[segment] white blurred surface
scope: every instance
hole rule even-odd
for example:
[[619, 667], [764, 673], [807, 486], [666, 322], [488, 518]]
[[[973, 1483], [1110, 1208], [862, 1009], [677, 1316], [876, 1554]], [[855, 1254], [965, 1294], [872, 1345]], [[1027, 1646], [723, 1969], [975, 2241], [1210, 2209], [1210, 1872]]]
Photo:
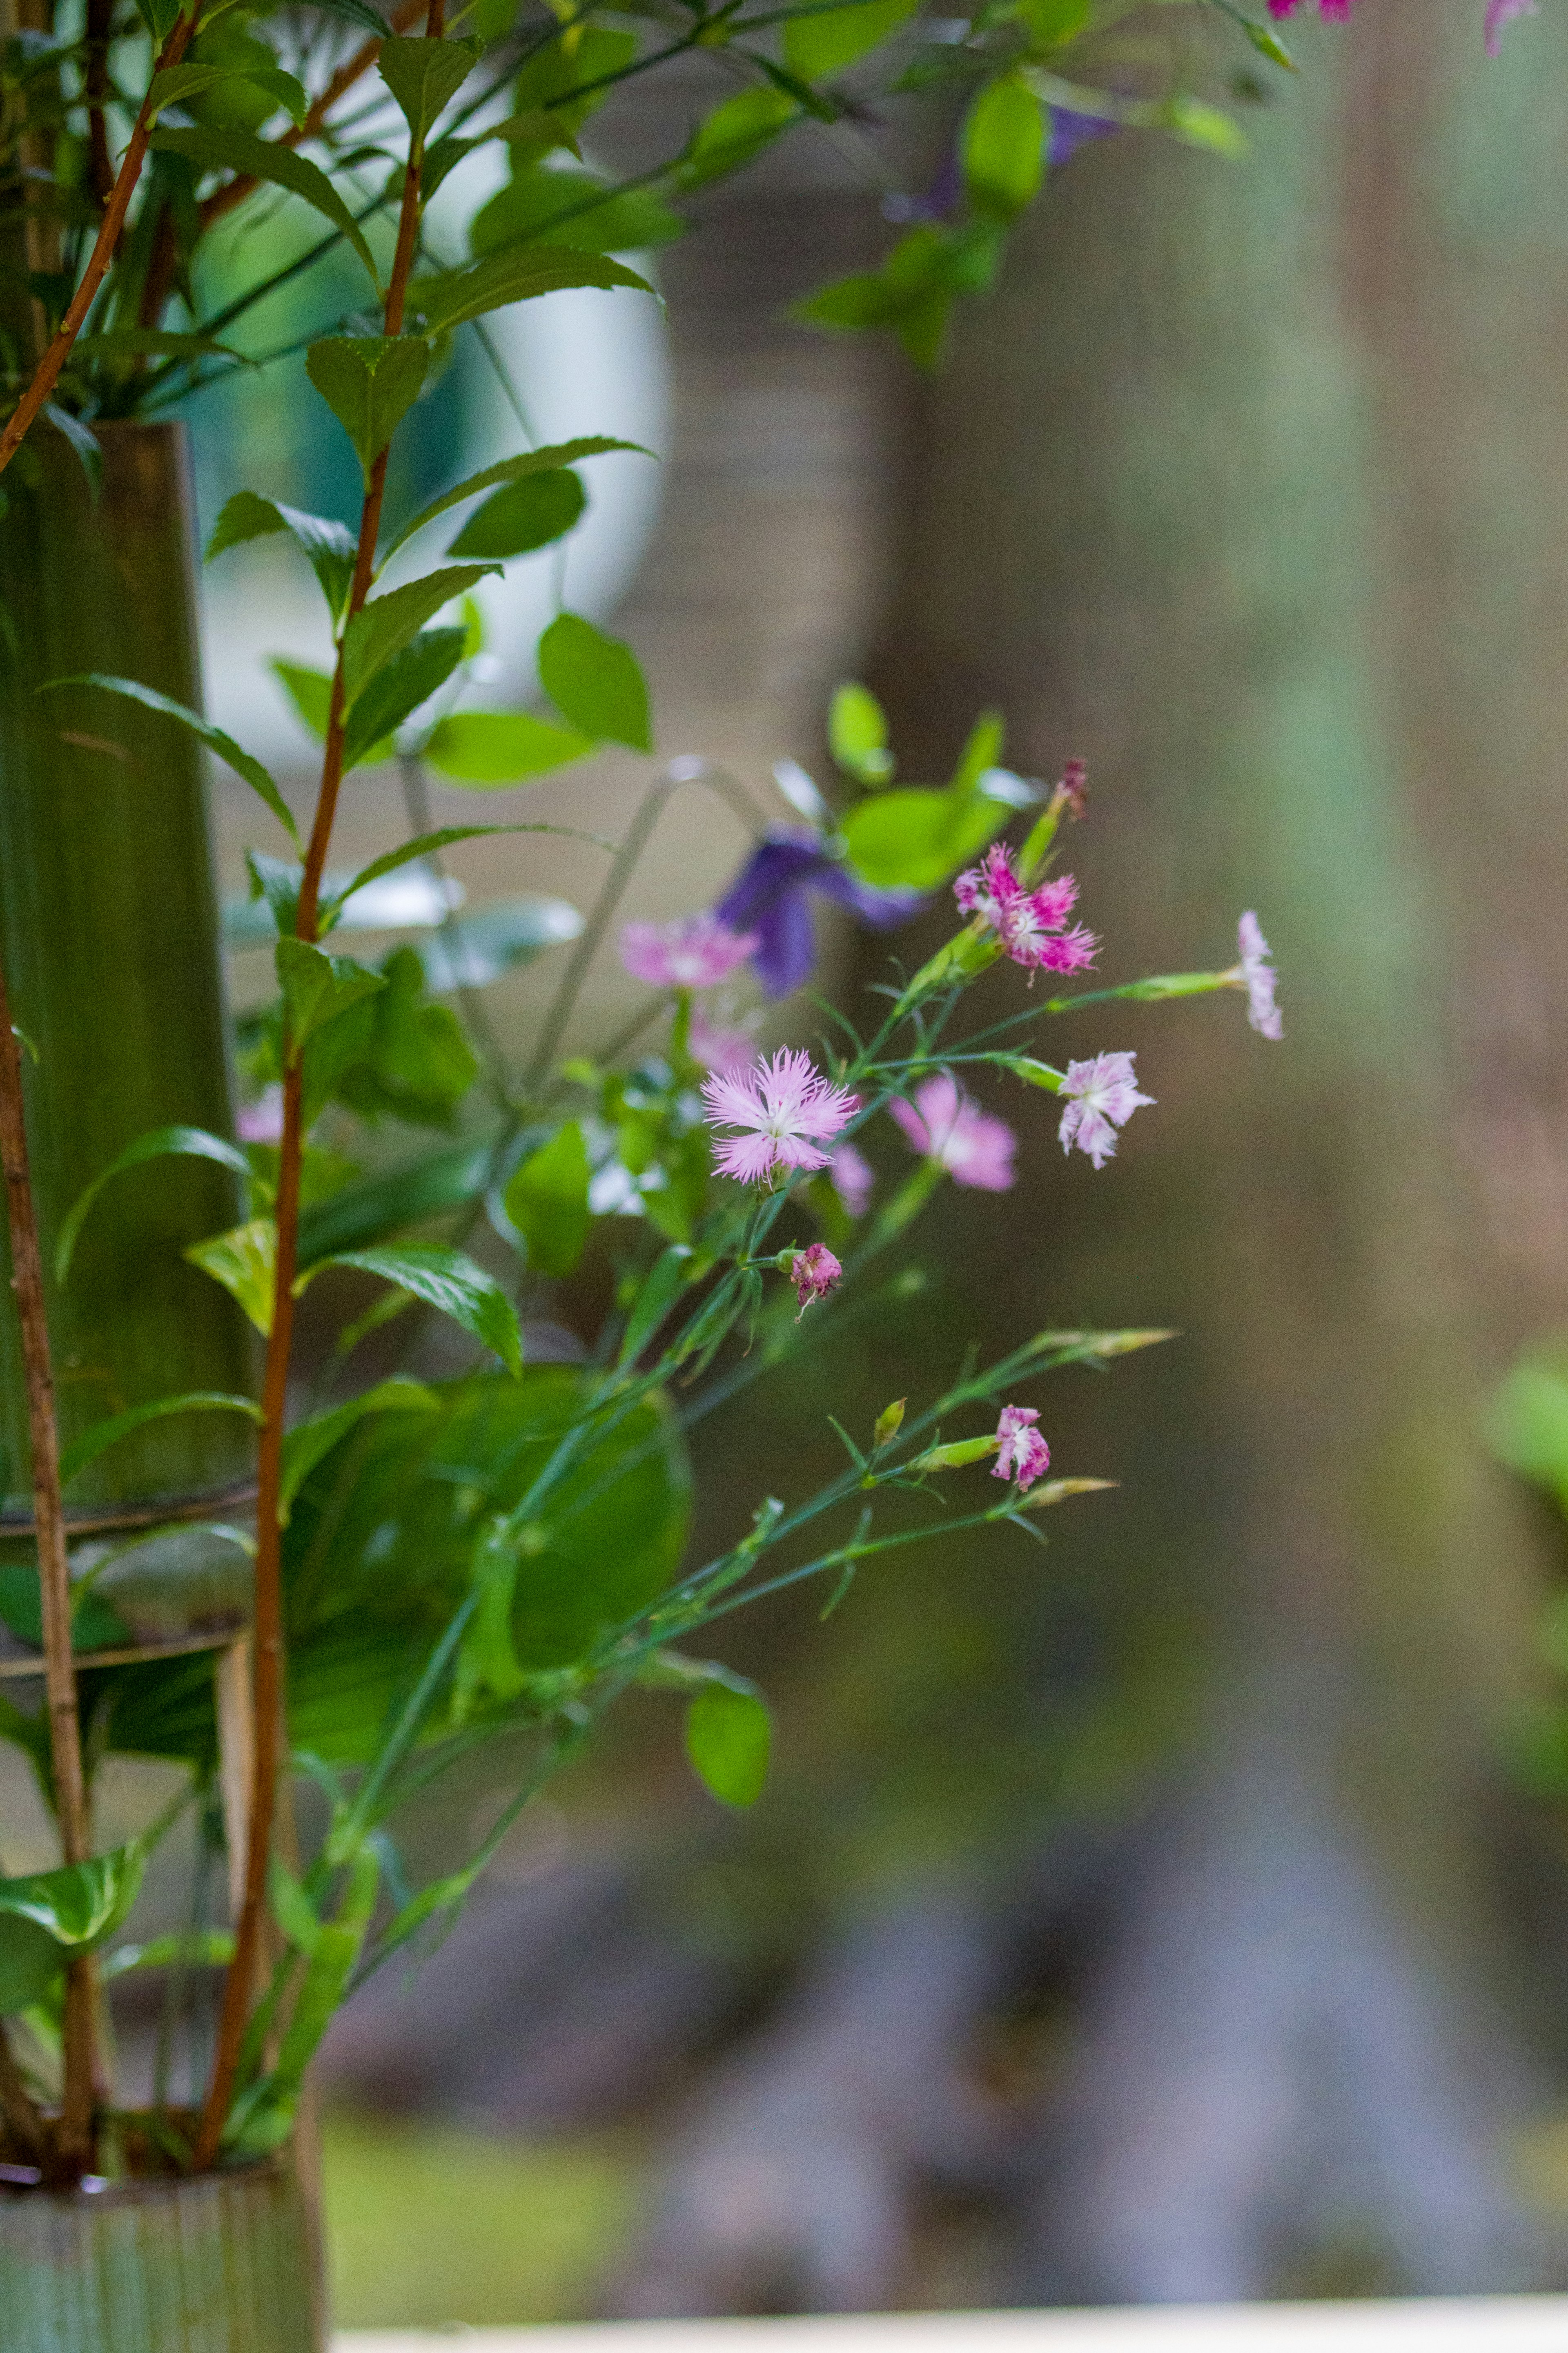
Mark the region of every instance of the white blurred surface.
[[670, 2321], [584, 2327], [455, 2330], [442, 2333], [348, 2331], [334, 2339], [334, 2353], [430, 2353], [460, 2341], [479, 2353], [1568, 2353], [1568, 2297], [1538, 2296], [1026, 2313], [731, 2321]]

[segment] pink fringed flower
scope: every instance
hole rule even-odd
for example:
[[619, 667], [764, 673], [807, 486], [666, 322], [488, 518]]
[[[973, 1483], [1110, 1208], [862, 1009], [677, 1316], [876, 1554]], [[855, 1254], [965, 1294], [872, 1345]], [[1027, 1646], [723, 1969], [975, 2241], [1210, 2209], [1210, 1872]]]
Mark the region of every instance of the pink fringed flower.
[[998, 934], [1008, 955], [1027, 969], [1071, 973], [1087, 968], [1092, 962], [1098, 943], [1084, 927], [1064, 930], [1077, 899], [1077, 884], [1071, 876], [1062, 876], [1031, 892], [1019, 881], [1006, 847], [994, 843], [978, 866], [960, 874], [954, 884], [954, 894], [961, 911], [976, 915]]
[[853, 1143], [845, 1143], [837, 1147], [829, 1157], [829, 1177], [842, 1205], [850, 1217], [858, 1219], [865, 1213], [875, 1183], [874, 1173], [869, 1164]]
[[689, 1027], [688, 1044], [692, 1060], [708, 1069], [729, 1074], [750, 1068], [757, 1057], [754, 1038], [744, 1028], [710, 1023], [700, 1013], [694, 1013]]
[[1049, 1466], [1050, 1455], [1047, 1441], [1035, 1427], [1039, 1419], [1038, 1410], [1008, 1405], [1002, 1409], [997, 1428], [998, 1454], [993, 1469], [993, 1476], [1015, 1480], [1020, 1492], [1026, 1490]]
[[1012, 1162], [1017, 1139], [1004, 1121], [984, 1113], [962, 1091], [950, 1074], [942, 1071], [917, 1089], [912, 1104], [895, 1099], [888, 1107], [913, 1148], [945, 1169], [959, 1186], [995, 1191], [1010, 1189], [1016, 1178]]
[[1283, 1037], [1282, 1018], [1276, 1004], [1277, 974], [1269, 960], [1271, 952], [1254, 912], [1246, 912], [1238, 922], [1239, 973], [1248, 997], [1248, 1023], [1264, 1038], [1279, 1042]]
[[826, 1296], [841, 1279], [843, 1271], [839, 1259], [822, 1243], [814, 1243], [795, 1254], [791, 1270], [799, 1304], [798, 1322], [808, 1305]]
[[729, 977], [757, 946], [757, 934], [739, 933], [706, 911], [664, 926], [643, 923], [627, 923], [621, 934], [620, 953], [624, 967], [634, 977], [653, 987], [693, 989], [712, 987]]
[[1507, 25], [1521, 16], [1539, 14], [1538, 0], [1488, 0], [1485, 19], [1485, 50], [1488, 57], [1496, 58], [1500, 52], [1502, 32]]
[[763, 1060], [743, 1076], [715, 1071], [702, 1082], [707, 1121], [714, 1126], [733, 1126], [749, 1132], [720, 1141], [714, 1158], [718, 1172], [749, 1184], [768, 1180], [776, 1169], [818, 1169], [827, 1165], [829, 1155], [819, 1147], [842, 1129], [860, 1104], [856, 1094], [822, 1078], [806, 1052], [780, 1050], [770, 1063]]
[[1135, 1052], [1113, 1050], [1089, 1060], [1069, 1061], [1060, 1092], [1068, 1100], [1058, 1132], [1065, 1153], [1076, 1143], [1098, 1169], [1116, 1152], [1117, 1132], [1139, 1107], [1152, 1104], [1155, 1101], [1137, 1090], [1134, 1072]]

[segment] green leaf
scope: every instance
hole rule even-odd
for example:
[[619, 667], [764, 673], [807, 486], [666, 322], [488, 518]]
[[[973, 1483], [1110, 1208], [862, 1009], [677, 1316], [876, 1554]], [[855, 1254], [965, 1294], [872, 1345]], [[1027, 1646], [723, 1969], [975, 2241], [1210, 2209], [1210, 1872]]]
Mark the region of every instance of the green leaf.
[[261, 1409], [248, 1398], [219, 1392], [194, 1391], [144, 1403], [92, 1426], [60, 1453], [59, 1472], [62, 1486], [68, 1484], [114, 1443], [152, 1421], [191, 1411], [219, 1410], [244, 1413], [258, 1423], [262, 1419]]
[[367, 1416], [390, 1412], [429, 1412], [438, 1409], [440, 1400], [426, 1384], [401, 1375], [384, 1381], [361, 1395], [295, 1426], [284, 1436], [279, 1505], [279, 1525], [287, 1526], [293, 1502], [309, 1474], [342, 1438]]
[[205, 125], [192, 129], [160, 129], [150, 142], [154, 149], [178, 154], [202, 170], [225, 170], [279, 186], [300, 196], [336, 227], [352, 245], [379, 291], [380, 282], [374, 258], [352, 210], [325, 172], [292, 149], [235, 127]]
[[279, 69], [247, 65], [243, 67], [187, 62], [161, 69], [153, 77], [148, 91], [148, 119], [153, 121], [163, 109], [173, 104], [184, 103], [218, 83], [237, 80], [256, 85], [274, 100], [274, 106], [286, 110], [297, 129], [303, 121], [310, 101], [300, 80]]
[[514, 170], [513, 178], [482, 206], [468, 227], [469, 249], [476, 257], [529, 239], [599, 253], [645, 250], [674, 241], [685, 232], [686, 223], [646, 188], [617, 188], [592, 171], [547, 167], [541, 164]]
[[349, 768], [379, 755], [397, 728], [437, 692], [466, 656], [468, 632], [462, 626], [422, 630], [375, 672], [369, 683], [351, 707], [344, 733], [344, 767]]
[[482, 1195], [494, 1175], [492, 1145], [482, 1142], [445, 1148], [393, 1171], [352, 1184], [302, 1214], [299, 1257], [306, 1266], [337, 1250], [367, 1245], [428, 1219], [468, 1206]]
[[286, 937], [279, 939], [275, 953], [278, 975], [287, 1012], [291, 1055], [297, 1055], [312, 1034], [350, 1009], [352, 1006], [385, 986], [384, 977], [349, 958], [336, 957], [302, 940]]
[[407, 121], [415, 147], [421, 146], [431, 128], [478, 63], [483, 46], [479, 40], [408, 37], [383, 37], [377, 69]]
[[962, 135], [961, 156], [965, 184], [972, 200], [983, 209], [1007, 219], [1026, 206], [1038, 192], [1044, 170], [1046, 116], [1038, 97], [1020, 76], [1009, 73], [984, 86], [971, 107]]
[[829, 746], [837, 765], [866, 786], [884, 786], [894, 774], [894, 762], [888, 749], [888, 723], [880, 702], [866, 687], [850, 681], [840, 686], [835, 692], [829, 711], [828, 728]]
[[1513, 1472], [1553, 1492], [1568, 1510], [1568, 1358], [1550, 1351], [1523, 1358], [1510, 1370], [1488, 1416], [1487, 1432], [1493, 1452]]
[[390, 441], [401, 419], [422, 389], [429, 363], [429, 347], [420, 337], [334, 337], [319, 340], [306, 353], [306, 369], [310, 381], [342, 424], [358, 455], [367, 480], [375, 458]]
[[633, 1363], [675, 1303], [680, 1293], [690, 1279], [691, 1250], [685, 1244], [672, 1244], [663, 1251], [639, 1287], [616, 1360], [622, 1367]]
[[277, 1232], [273, 1219], [257, 1219], [186, 1248], [183, 1256], [230, 1293], [254, 1326], [266, 1337], [271, 1329], [275, 1287]]
[[315, 5], [326, 14], [336, 16], [379, 39], [384, 38], [386, 20], [382, 14], [368, 5], [368, 0], [315, 0]]
[[772, 1726], [768, 1708], [756, 1691], [714, 1681], [689, 1702], [685, 1715], [685, 1748], [694, 1770], [710, 1792], [724, 1805], [746, 1809], [756, 1801], [765, 1783], [771, 1751]]
[[167, 1933], [141, 1944], [121, 1946], [101, 1958], [99, 1967], [100, 1980], [107, 1984], [139, 1968], [172, 1967], [225, 1968], [233, 1957], [236, 1937], [227, 1930], [205, 1929]]
[[865, 5], [832, 9], [789, 19], [784, 26], [784, 55], [787, 65], [809, 81], [839, 73], [881, 43], [914, 13], [920, 0], [865, 0]]
[[427, 765], [456, 784], [480, 788], [496, 788], [545, 775], [595, 750], [593, 738], [526, 713], [464, 712], [449, 714], [437, 722], [421, 754]]
[[1044, 49], [1064, 47], [1086, 30], [1092, 17], [1092, 0], [1023, 0], [1018, 11], [1019, 21], [1026, 26], [1035, 47]]
[[384, 563], [423, 527], [466, 499], [501, 483], [515, 482], [542, 472], [552, 472], [588, 457], [617, 451], [653, 455], [640, 445], [605, 436], [590, 436], [547, 447], [491, 464], [426, 504], [399, 531], [382, 559]]
[[521, 1162], [504, 1189], [503, 1210], [525, 1241], [529, 1268], [546, 1276], [563, 1276], [573, 1271], [582, 1256], [590, 1228], [588, 1196], [590, 1167], [581, 1124], [570, 1120], [555, 1134]]
[[136, 0], [138, 11], [153, 37], [156, 49], [160, 49], [179, 17], [181, 0]]
[[1155, 110], [1152, 119], [1164, 126], [1180, 142], [1220, 154], [1229, 160], [1238, 160], [1249, 152], [1249, 141], [1234, 120], [1221, 110], [1192, 97], [1175, 96]]
[[655, 290], [634, 270], [610, 259], [549, 244], [504, 248], [461, 268], [416, 279], [410, 290], [410, 303], [423, 314], [428, 332], [437, 335], [500, 308], [559, 290], [580, 288], [628, 289], [652, 293]]
[[1004, 740], [998, 715], [987, 712], [977, 723], [966, 743], [951, 786], [939, 789], [915, 787], [886, 792], [859, 802], [847, 813], [841, 824], [850, 862], [865, 880], [881, 887], [938, 888], [1002, 830], [1017, 806], [1017, 781], [994, 765]]
[[445, 606], [498, 567], [489, 565], [471, 564], [446, 567], [370, 600], [350, 622], [344, 635], [342, 655], [345, 708], [350, 711], [373, 677], [407, 646], [419, 631]]
[[104, 1856], [47, 1872], [0, 1880], [0, 2014], [13, 2014], [40, 2000], [72, 1957], [91, 1950], [115, 1931], [128, 1915], [140, 1889], [146, 1854], [141, 1841], [133, 1841]]
[[329, 913], [333, 916], [360, 889], [387, 873], [393, 872], [405, 864], [466, 839], [527, 831], [556, 829], [521, 824], [446, 828], [410, 839], [361, 869], [331, 900]]
[[615, 741], [644, 753], [653, 750], [647, 689], [639, 664], [630, 648], [574, 614], [562, 613], [538, 641], [539, 675], [547, 693], [571, 724], [598, 741]]
[[138, 1166], [165, 1155], [195, 1157], [216, 1162], [248, 1181], [251, 1172], [248, 1159], [238, 1145], [195, 1127], [173, 1125], [144, 1134], [123, 1151], [81, 1192], [63, 1224], [56, 1247], [54, 1271], [57, 1283], [65, 1283], [83, 1224], [101, 1190], [115, 1177]]
[[579, 479], [568, 468], [539, 472], [499, 489], [471, 514], [447, 549], [448, 554], [502, 560], [531, 552], [562, 538], [574, 527], [585, 508], [586, 497]]
[[331, 681], [330, 673], [275, 657], [268, 665], [284, 688], [298, 715], [317, 741], [324, 741], [330, 709]]
[[[302, 512], [249, 491], [240, 491], [225, 501], [203, 558], [208, 563], [230, 547], [264, 536], [288, 533], [309, 559], [322, 589], [334, 622], [340, 620], [349, 600], [356, 561], [356, 542], [342, 523]], [[325, 733], [325, 712], [321, 732]]]
[[63, 686], [90, 686], [136, 702], [187, 728], [228, 765], [257, 792], [278, 819], [297, 849], [301, 846], [292, 816], [268, 769], [225, 733], [187, 707], [139, 682], [105, 674], [89, 673], [49, 681], [39, 691]]
[[691, 189], [733, 172], [749, 163], [805, 112], [798, 101], [774, 87], [761, 87], [744, 90], [719, 103], [700, 123], [671, 174], [678, 188]]
[[299, 1280], [300, 1290], [325, 1266], [344, 1266], [376, 1275], [450, 1317], [500, 1359], [515, 1378], [522, 1372], [522, 1342], [515, 1306], [497, 1282], [464, 1253], [440, 1245], [414, 1243], [337, 1252], [316, 1262]]

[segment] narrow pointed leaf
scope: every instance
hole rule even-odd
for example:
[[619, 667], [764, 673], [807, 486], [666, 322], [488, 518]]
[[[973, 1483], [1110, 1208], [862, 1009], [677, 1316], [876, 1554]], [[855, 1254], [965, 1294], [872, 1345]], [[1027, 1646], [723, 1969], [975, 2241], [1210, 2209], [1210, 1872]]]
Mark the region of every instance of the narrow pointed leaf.
[[335, 337], [324, 338], [310, 346], [306, 358], [307, 375], [348, 434], [367, 477], [376, 457], [391, 439], [396, 427], [422, 388], [429, 364], [429, 346], [418, 337]]
[[219, 1282], [234, 1297], [254, 1326], [266, 1337], [271, 1329], [276, 1272], [277, 1228], [271, 1219], [257, 1219], [187, 1248], [183, 1254], [187, 1261]]
[[165, 1155], [197, 1157], [216, 1162], [248, 1181], [251, 1172], [249, 1162], [240, 1145], [203, 1130], [180, 1124], [154, 1130], [135, 1140], [89, 1185], [73, 1207], [62, 1227], [56, 1248], [54, 1272], [58, 1283], [66, 1282], [83, 1224], [101, 1190], [115, 1177], [138, 1166]]
[[465, 656], [468, 631], [460, 627], [422, 630], [378, 670], [350, 711], [345, 730], [345, 765], [351, 767], [372, 758], [403, 723], [444, 684]]
[[338, 1252], [316, 1261], [299, 1281], [300, 1290], [326, 1266], [346, 1266], [380, 1277], [445, 1314], [500, 1358], [514, 1377], [521, 1375], [522, 1364], [521, 1335], [515, 1307], [498, 1283], [463, 1252], [434, 1244], [405, 1244]]
[[185, 726], [248, 783], [273, 813], [297, 849], [301, 847], [295, 822], [272, 776], [260, 762], [195, 712], [153, 689], [132, 680], [90, 672], [47, 682], [47, 688], [78, 685], [90, 686], [132, 700]]
[[590, 1168], [584, 1134], [577, 1121], [569, 1121], [546, 1143], [521, 1162], [506, 1187], [502, 1201], [506, 1215], [525, 1240], [529, 1268], [540, 1273], [557, 1277], [571, 1274], [581, 1258], [590, 1229], [588, 1197]]
[[342, 642], [345, 704], [350, 710], [377, 671], [400, 652], [440, 609], [498, 568], [494, 565], [470, 564], [443, 568], [371, 600], [351, 621]]
[[567, 248], [531, 245], [517, 250], [507, 247], [468, 266], [416, 280], [410, 290], [410, 304], [423, 314], [428, 332], [437, 334], [511, 303], [573, 288], [628, 289], [652, 293], [656, 290], [636, 272], [611, 259]]
[[331, 1449], [366, 1416], [388, 1412], [428, 1412], [438, 1409], [440, 1400], [426, 1384], [405, 1377], [393, 1377], [356, 1398], [290, 1429], [283, 1441], [279, 1516], [280, 1525], [288, 1525], [291, 1505], [305, 1479]]
[[415, 143], [420, 143], [478, 63], [483, 44], [476, 40], [416, 37], [384, 37], [378, 59], [378, 70], [406, 120]]
[[204, 125], [191, 130], [161, 128], [150, 142], [154, 149], [178, 154], [202, 170], [230, 170], [242, 176], [278, 185], [301, 197], [342, 232], [353, 247], [378, 290], [380, 282], [372, 252], [350, 207], [325, 172], [292, 149], [237, 128]]
[[246, 1397], [218, 1392], [195, 1391], [142, 1404], [91, 1427], [61, 1452], [59, 1468], [62, 1485], [67, 1485], [118, 1440], [153, 1421], [186, 1412], [217, 1410], [244, 1413], [258, 1423], [263, 1417], [258, 1404]]
[[304, 940], [279, 938], [275, 954], [279, 978], [288, 1013], [290, 1050], [296, 1055], [315, 1032], [366, 997], [385, 987], [385, 977], [347, 958], [331, 956]]
[[534, 474], [551, 472], [592, 456], [621, 450], [652, 456], [642, 445], [605, 436], [588, 436], [522, 454], [489, 465], [425, 505], [401, 527], [382, 558], [384, 563], [423, 527], [469, 497], [502, 484], [519, 481]]
[[340, 618], [348, 602], [355, 565], [356, 543], [353, 535], [339, 522], [305, 513], [247, 490], [232, 494], [222, 509], [204, 556], [206, 563], [231, 547], [262, 536], [288, 533], [303, 552], [316, 574], [334, 621]]

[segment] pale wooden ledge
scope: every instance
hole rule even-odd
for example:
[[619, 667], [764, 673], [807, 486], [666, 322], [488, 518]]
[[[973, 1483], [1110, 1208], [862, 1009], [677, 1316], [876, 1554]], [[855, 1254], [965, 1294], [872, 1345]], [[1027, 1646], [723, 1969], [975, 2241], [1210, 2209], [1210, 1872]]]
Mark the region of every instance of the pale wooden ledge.
[[656, 2322], [576, 2327], [341, 2332], [333, 2353], [447, 2353], [458, 2342], [479, 2353], [1568, 2353], [1568, 2296], [1543, 2296], [1110, 2310], [745, 2321]]

